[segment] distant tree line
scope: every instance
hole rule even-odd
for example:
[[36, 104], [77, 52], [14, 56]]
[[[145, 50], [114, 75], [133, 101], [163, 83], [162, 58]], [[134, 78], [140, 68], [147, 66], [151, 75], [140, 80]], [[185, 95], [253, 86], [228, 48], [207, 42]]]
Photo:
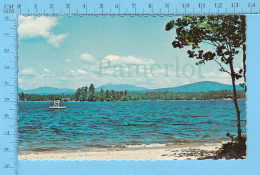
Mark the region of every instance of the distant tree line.
[[[130, 101], [153, 100], [203, 100], [222, 99], [233, 98], [233, 92], [230, 90], [211, 91], [205, 92], [171, 92], [167, 91], [161, 92], [128, 92], [126, 89], [125, 91], [105, 90], [101, 89], [100, 91], [95, 91], [94, 84], [90, 84], [89, 89], [87, 86], [78, 88], [75, 94], [61, 94], [47, 95], [29, 94], [25, 94], [22, 92], [18, 94], [20, 101], [51, 101], [55, 100], [68, 101]], [[245, 99], [245, 91], [240, 89], [237, 93], [238, 99]]]

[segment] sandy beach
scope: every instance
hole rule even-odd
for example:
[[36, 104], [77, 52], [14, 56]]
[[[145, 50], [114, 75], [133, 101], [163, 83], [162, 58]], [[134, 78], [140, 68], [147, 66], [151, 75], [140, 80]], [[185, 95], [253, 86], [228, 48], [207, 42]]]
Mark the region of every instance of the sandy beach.
[[18, 155], [18, 160], [177, 160], [194, 159], [198, 159], [203, 158], [209, 156], [214, 156], [217, 150], [220, 148], [221, 144], [211, 144], [207, 145], [182, 145], [159, 147], [140, 146], [137, 148], [133, 147], [127, 148], [103, 149], [91, 149], [83, 151], [82, 150], [61, 152], [62, 151], [30, 152], [22, 153]]

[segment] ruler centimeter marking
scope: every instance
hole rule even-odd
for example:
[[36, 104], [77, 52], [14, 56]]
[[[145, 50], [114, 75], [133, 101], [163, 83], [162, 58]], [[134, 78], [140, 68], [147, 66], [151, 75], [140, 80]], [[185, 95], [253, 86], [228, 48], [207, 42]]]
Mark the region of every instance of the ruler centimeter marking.
[[17, 154], [18, 132], [18, 110], [17, 103], [18, 99], [17, 94], [18, 84], [17, 80], [18, 64], [17, 20], [17, 15], [23, 15], [27, 16], [34, 15], [38, 16], [45, 15], [49, 16], [58, 15], [68, 16], [75, 15], [81, 16], [85, 15], [96, 16], [106, 16], [110, 15], [121, 16], [163, 16], [186, 15], [213, 15], [242, 14], [260, 14], [260, 1], [258, 0], [243, 1], [235, 0], [227, 0], [223, 1], [219, 0], [201, 1], [176, 0], [160, 2], [154, 0], [142, 2], [126, 1], [122, 2], [110, 0], [104, 0], [101, 2], [86, 0], [76, 0], [72, 1], [60, 0], [50, 0], [46, 1], [28, 0], [2, 0], [0, 3], [1, 12], [0, 27], [1, 46], [0, 44], [0, 67], [1, 79], [0, 90], [1, 88], [0, 101], [1, 106], [0, 115], [0, 173], [6, 175], [12, 175], [17, 174]]
[[57, 1], [62, 3], [49, 2], [39, 3], [27, 1], [28, 3], [24, 3], [26, 1], [15, 3], [10, 3], [3, 4], [3, 13], [14, 13], [18, 15], [85, 15], [139, 15], [159, 15], [157, 16], [166, 15], [196, 15], [219, 14], [260, 14], [260, 4], [259, 0], [247, 1], [232, 0], [220, 1], [199, 1], [195, 2], [183, 1], [178, 0], [166, 2], [148, 2], [150, 1], [140, 3], [127, 1], [125, 2], [102, 2], [80, 1]]
[[17, 148], [18, 134], [17, 130], [18, 126], [17, 103], [17, 90], [18, 86], [17, 79], [17, 73], [18, 69], [17, 60], [18, 56], [17, 49], [17, 15], [12, 13], [10, 14], [1, 16], [1, 39], [0, 54], [0, 58], [1, 83], [0, 85], [1, 89], [0, 102], [1, 106], [0, 115], [0, 161], [0, 174], [9, 175], [17, 174]]

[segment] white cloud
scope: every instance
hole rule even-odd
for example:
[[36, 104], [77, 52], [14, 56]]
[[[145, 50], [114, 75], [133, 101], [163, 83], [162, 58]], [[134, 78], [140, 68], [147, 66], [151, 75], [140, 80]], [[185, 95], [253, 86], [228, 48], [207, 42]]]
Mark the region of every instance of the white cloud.
[[56, 34], [51, 33], [51, 29], [57, 25], [58, 24], [57, 19], [56, 17], [50, 17], [42, 16], [38, 17], [32, 16], [25, 17], [20, 15], [18, 18], [18, 33], [19, 39], [29, 38], [42, 37], [48, 40], [47, 41], [47, 42], [54, 47], [58, 48], [60, 44], [68, 35], [67, 33], [63, 34], [59, 34], [55, 35]]
[[24, 38], [31, 38], [40, 36], [45, 38], [49, 37], [50, 33], [50, 31], [53, 27], [57, 25], [57, 19], [53, 17], [48, 17], [42, 16], [38, 17], [32, 16], [25, 17], [20, 15], [18, 18], [18, 22], [19, 26], [18, 27], [18, 31], [19, 37]]
[[66, 59], [65, 62], [72, 62], [72, 60], [70, 59]]
[[81, 69], [79, 69], [76, 71], [80, 74], [87, 74], [87, 72]]
[[149, 65], [154, 64], [154, 61], [151, 59], [144, 59], [135, 57], [130, 55], [131, 56], [121, 56], [113, 55], [109, 55], [107, 56], [102, 60], [108, 60], [112, 62], [115, 62], [117, 64], [144, 64]]
[[60, 43], [68, 36], [67, 32], [66, 34], [62, 34], [56, 35], [52, 34], [50, 35], [48, 40], [47, 41], [48, 43], [57, 48], [59, 48]]
[[68, 78], [64, 76], [62, 76], [58, 79], [63, 80], [67, 80]]
[[75, 73], [75, 71], [74, 70], [70, 70], [71, 73]]
[[34, 69], [30, 68], [26, 68], [28, 69], [23, 69], [20, 73], [20, 75], [35, 75], [35, 73], [36, 73]]
[[[231, 77], [228, 73], [224, 72], [222, 73], [221, 73], [219, 77], [224, 78], [231, 78]], [[217, 78], [217, 75], [216, 76]]]
[[79, 58], [83, 60], [89, 62], [93, 62], [97, 60], [91, 55], [86, 53], [85, 54], [81, 54]]
[[119, 60], [120, 57], [115, 55], [109, 55], [104, 58], [105, 59], [111, 61]]
[[49, 73], [50, 73], [50, 69], [49, 71], [48, 69], [44, 68], [43, 71]]
[[[128, 56], [107, 55], [102, 61], [98, 63], [101, 64], [102, 70], [99, 70], [100, 66], [96, 68], [97, 70], [98, 68], [99, 72], [103, 72], [100, 74], [116, 76], [117, 75], [122, 76], [120, 75], [129, 76], [150, 76], [150, 72], [149, 71], [152, 66], [154, 63], [153, 59], [138, 58], [130, 55]], [[152, 72], [158, 74], [159, 70], [158, 71], [157, 69]]]

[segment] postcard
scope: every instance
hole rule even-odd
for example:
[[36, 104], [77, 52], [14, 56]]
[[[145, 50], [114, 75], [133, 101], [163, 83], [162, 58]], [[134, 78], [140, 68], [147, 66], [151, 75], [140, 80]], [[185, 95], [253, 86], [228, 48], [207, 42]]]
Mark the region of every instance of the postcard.
[[214, 159], [246, 159], [246, 16], [241, 15], [195, 16], [134, 17], [128, 16], [29, 16], [18, 15], [18, 22], [18, 80], [19, 110], [18, 131], [19, 135], [18, 152], [18, 160], [180, 160], [195, 159], [199, 160]]

